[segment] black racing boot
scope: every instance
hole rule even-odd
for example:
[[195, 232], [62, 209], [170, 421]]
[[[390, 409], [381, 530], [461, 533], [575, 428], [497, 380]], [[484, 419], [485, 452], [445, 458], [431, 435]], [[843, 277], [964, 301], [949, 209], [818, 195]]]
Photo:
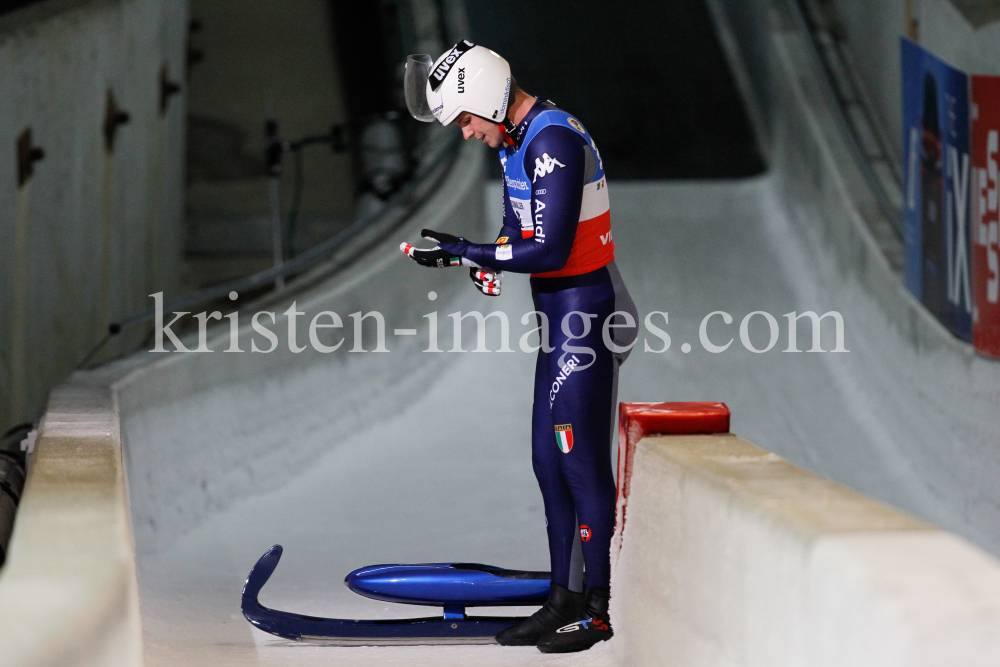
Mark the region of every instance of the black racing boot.
[[608, 611], [610, 594], [608, 589], [595, 589], [587, 590], [585, 609], [581, 619], [566, 625], [544, 636], [537, 644], [538, 649], [545, 653], [565, 653], [582, 651], [588, 649], [598, 642], [610, 639], [614, 635], [610, 624]]
[[534, 646], [544, 636], [581, 616], [584, 606], [584, 594], [573, 592], [557, 584], [551, 583], [549, 596], [542, 608], [520, 623], [501, 631], [496, 637], [497, 643], [507, 646]]

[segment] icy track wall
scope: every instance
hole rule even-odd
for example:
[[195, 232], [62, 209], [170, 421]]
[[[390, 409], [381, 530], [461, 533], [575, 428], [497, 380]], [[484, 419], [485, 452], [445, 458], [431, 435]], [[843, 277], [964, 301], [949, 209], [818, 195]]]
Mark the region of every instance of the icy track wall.
[[[433, 374], [457, 355], [405, 354], [427, 348], [426, 336], [395, 337], [393, 328], [423, 328], [423, 314], [440, 310], [442, 338], [447, 337], [449, 305], [469, 290], [467, 269], [459, 269], [445, 281], [433, 271], [418, 271], [399, 249], [400, 240], [418, 241], [421, 228], [446, 229], [475, 238], [485, 236], [482, 198], [484, 173], [482, 145], [463, 145], [453, 163], [439, 167], [451, 172], [416, 213], [375, 245], [363, 237], [342, 253], [363, 252], [349, 267], [321, 280], [305, 275], [273, 299], [249, 305], [241, 320], [240, 338], [243, 354], [226, 354], [230, 337], [228, 320], [211, 331], [207, 343], [213, 354], [147, 354], [142, 366], [113, 381], [119, 405], [137, 549], [143, 552], [157, 551], [206, 516], [245, 496], [276, 488], [306, 468], [318, 456], [386, 414], [413, 401]], [[310, 345], [298, 355], [289, 351], [281, 314], [293, 304], [312, 315], [331, 310], [343, 319], [345, 344], [337, 353], [321, 354]], [[279, 347], [270, 354], [250, 353], [251, 338], [262, 341], [251, 329], [251, 313], [273, 311], [279, 316]], [[393, 354], [376, 353], [375, 320], [364, 320], [364, 353], [347, 351], [356, 345], [350, 313], [384, 313], [386, 344]], [[298, 342], [308, 341], [308, 318], [300, 317]], [[286, 419], [280, 410], [283, 405], [296, 415], [311, 415], [308, 419]], [[425, 296], [434, 290], [438, 297], [432, 302]], [[197, 341], [188, 337], [186, 346], [197, 347]], [[284, 381], [298, 375], [298, 382]]]
[[0, 16], [0, 323], [0, 430], [37, 418], [51, 386], [66, 376], [107, 332], [108, 322], [146, 307], [147, 294], [155, 287], [172, 294], [179, 271], [182, 210], [185, 100], [184, 85], [187, 3], [182, 0], [48, 0]]
[[[877, 203], [860, 172], [840, 130], [807, 34], [799, 31], [791, 1], [775, 0], [768, 4], [718, 0], [714, 14], [725, 22], [719, 28], [736, 48], [730, 54], [754, 53], [736, 66], [752, 99], [766, 98], [765, 118], [774, 201], [777, 248], [802, 266], [793, 269], [797, 275], [814, 275], [817, 287], [798, 285], [804, 302], [820, 303], [824, 294], [838, 294], [850, 333], [850, 373], [836, 372], [844, 394], [853, 398], [857, 417], [878, 435], [871, 444], [876, 456], [866, 467], [879, 470], [879, 484], [863, 482], [861, 464], [855, 475], [841, 474], [836, 480], [968, 538], [996, 554], [1000, 554], [1000, 453], [995, 438], [1000, 428], [1000, 363], [977, 356], [970, 346], [954, 338], [907, 291], [882, 254], [867, 225], [868, 216], [879, 216]], [[752, 21], [741, 15], [753, 5]]]

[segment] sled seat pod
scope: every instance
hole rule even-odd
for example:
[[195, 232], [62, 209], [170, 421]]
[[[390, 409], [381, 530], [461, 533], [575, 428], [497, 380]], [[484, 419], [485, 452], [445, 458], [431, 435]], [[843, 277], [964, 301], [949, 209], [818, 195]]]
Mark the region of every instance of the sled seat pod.
[[536, 605], [544, 603], [550, 591], [550, 572], [510, 570], [488, 565], [472, 563], [430, 563], [426, 564], [392, 564], [367, 566], [351, 572], [345, 579], [345, 585], [359, 595], [387, 602], [443, 607]]

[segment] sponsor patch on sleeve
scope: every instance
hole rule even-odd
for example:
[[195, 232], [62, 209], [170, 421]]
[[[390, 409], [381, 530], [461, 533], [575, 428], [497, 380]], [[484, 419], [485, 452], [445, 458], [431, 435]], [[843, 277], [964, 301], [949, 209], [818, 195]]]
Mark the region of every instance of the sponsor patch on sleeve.
[[505, 244], [496, 246], [496, 251], [495, 258], [498, 260], [508, 260], [512, 259], [513, 255], [512, 249], [512, 245], [508, 244]]
[[500, 236], [495, 242], [496, 245], [501, 245], [505, 244], [509, 241], [509, 237], [505, 236]]

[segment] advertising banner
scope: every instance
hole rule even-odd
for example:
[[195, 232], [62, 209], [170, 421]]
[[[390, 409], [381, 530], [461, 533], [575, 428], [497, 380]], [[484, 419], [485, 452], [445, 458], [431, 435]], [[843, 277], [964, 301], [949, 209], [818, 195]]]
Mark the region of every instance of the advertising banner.
[[971, 169], [969, 151], [969, 77], [906, 38], [901, 38], [902, 70], [905, 222], [904, 227], [905, 275], [907, 288], [958, 337], [971, 342], [972, 307], [969, 202]]
[[971, 218], [973, 317], [973, 344], [979, 352], [1000, 358], [1000, 273], [1000, 216], [998, 203], [1000, 147], [1000, 77], [975, 75], [971, 77], [972, 169]]

